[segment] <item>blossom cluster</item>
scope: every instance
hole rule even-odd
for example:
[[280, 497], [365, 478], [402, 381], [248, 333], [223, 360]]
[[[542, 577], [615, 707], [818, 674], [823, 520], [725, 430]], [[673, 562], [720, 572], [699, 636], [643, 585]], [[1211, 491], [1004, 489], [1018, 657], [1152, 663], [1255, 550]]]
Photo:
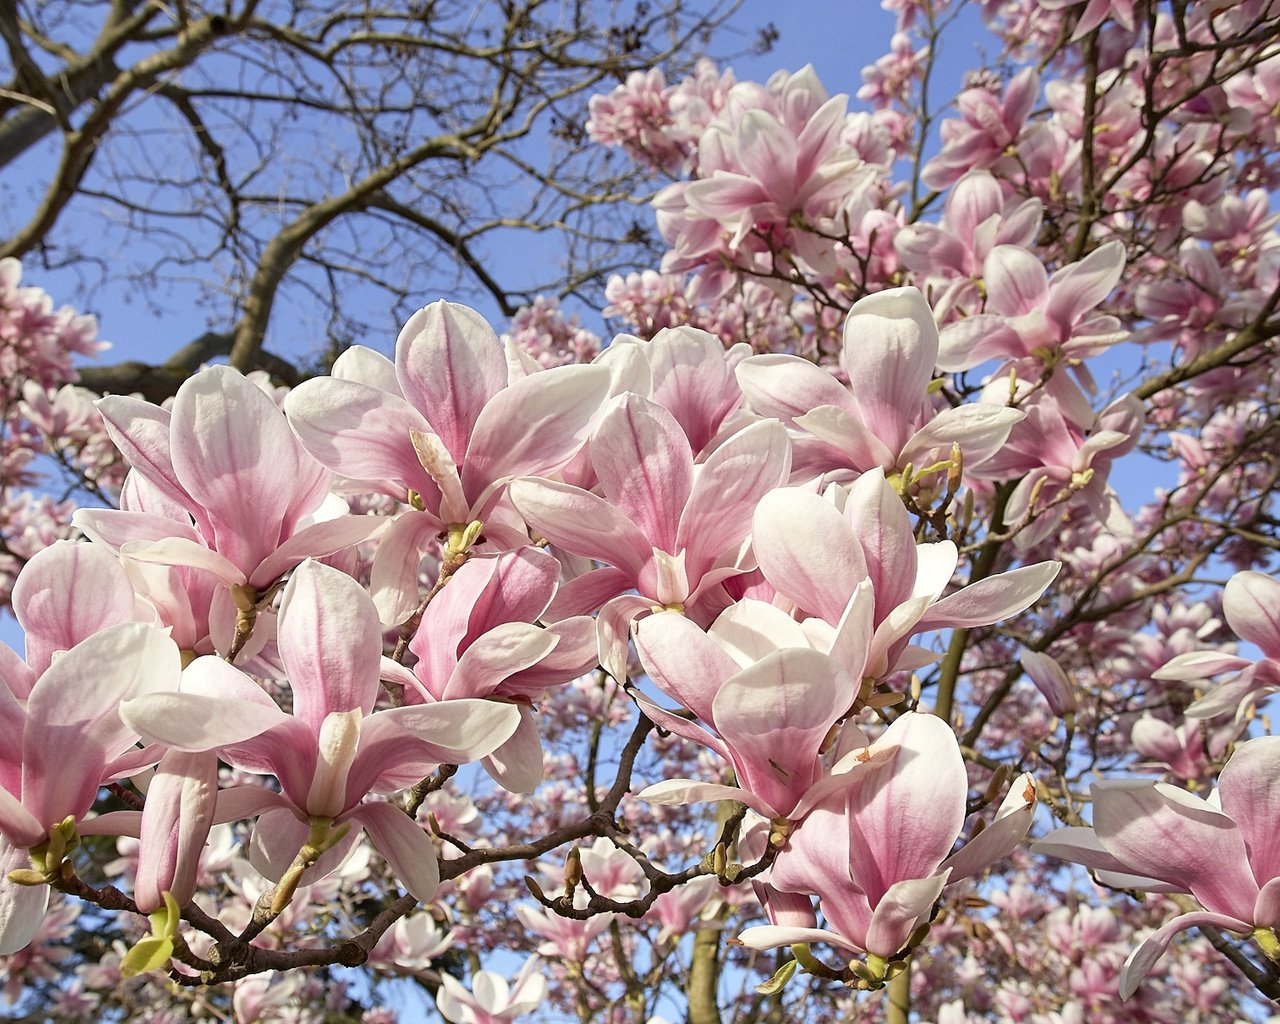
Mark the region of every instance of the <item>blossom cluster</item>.
[[[888, 54], [864, 71], [860, 112], [805, 67], [755, 84], [705, 61], [683, 82], [638, 72], [591, 103], [590, 134], [664, 179], [651, 204], [666, 259], [607, 283], [605, 313], [626, 329], [606, 345], [550, 299], [538, 299], [500, 337], [475, 310], [439, 301], [410, 318], [389, 357], [359, 345], [288, 393], [224, 366], [200, 370], [164, 406], [75, 390], [66, 354], [93, 349], [92, 328], [5, 275], [19, 382], [6, 428], [17, 464], [46, 437], [119, 505], [75, 512], [79, 541], [62, 540], [70, 506], [3, 533], [24, 569], [11, 589], [26, 656], [0, 648], [0, 944], [14, 997], [20, 973], [49, 980], [69, 1014], [100, 1008], [110, 986], [231, 981], [236, 1019], [312, 1019], [322, 1001], [350, 1019], [392, 1020], [392, 1011], [289, 971], [358, 963], [426, 985], [449, 1020], [507, 1020], [545, 1005], [582, 1019], [658, 1021], [665, 992], [695, 1000], [688, 945], [746, 981], [737, 1007], [758, 1015], [765, 999], [816, 1022], [872, 1011], [884, 986], [938, 1024], [1248, 1018], [1280, 991], [1277, 751], [1266, 711], [1280, 684], [1280, 584], [1274, 577], [1280, 239], [1269, 196], [1280, 180], [1274, 3], [1179, 5], [1013, 0], [981, 6], [1013, 68], [970, 75], [930, 149], [927, 91], [948, 3], [887, 0], [899, 23]], [[79, 916], [112, 921], [117, 945], [57, 983]], [[509, 950], [528, 957], [514, 982], [481, 969], [479, 956]]]

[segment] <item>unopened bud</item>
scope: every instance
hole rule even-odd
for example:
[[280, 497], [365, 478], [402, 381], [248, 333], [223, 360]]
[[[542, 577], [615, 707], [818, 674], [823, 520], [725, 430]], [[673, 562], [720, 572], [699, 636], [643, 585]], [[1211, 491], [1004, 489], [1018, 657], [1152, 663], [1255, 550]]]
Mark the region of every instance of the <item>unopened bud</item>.
[[234, 604], [240, 613], [248, 613], [256, 607], [259, 595], [256, 589], [247, 585], [235, 585], [230, 588]]
[[541, 902], [546, 902], [546, 897], [543, 890], [538, 883], [532, 876], [527, 875], [523, 877], [526, 886], [534, 897]]
[[994, 772], [983, 797], [983, 804], [988, 804], [998, 799], [1008, 783], [1013, 770], [1006, 764], [1000, 764]]
[[574, 847], [569, 852], [566, 857], [564, 872], [564, 884], [567, 893], [571, 893], [582, 880], [583, 876], [581, 861], [581, 854], [578, 848]]

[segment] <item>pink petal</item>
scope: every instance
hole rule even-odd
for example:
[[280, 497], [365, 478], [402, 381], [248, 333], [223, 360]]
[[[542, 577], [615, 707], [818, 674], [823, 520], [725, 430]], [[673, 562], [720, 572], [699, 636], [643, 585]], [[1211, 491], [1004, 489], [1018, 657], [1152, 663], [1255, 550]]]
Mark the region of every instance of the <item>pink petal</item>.
[[1097, 872], [1101, 876], [1124, 876], [1129, 879], [1125, 886], [1145, 891], [1166, 892], [1182, 890], [1155, 879], [1133, 874], [1129, 867], [1107, 851], [1093, 828], [1071, 826], [1055, 829], [1042, 839], [1032, 844], [1031, 851], [1036, 854], [1056, 858], [1081, 865]]
[[1207, 926], [1246, 934], [1252, 930], [1249, 924], [1226, 915], [1202, 912], [1194, 912], [1175, 917], [1149, 936], [1130, 954], [1122, 968], [1119, 979], [1119, 994], [1122, 1000], [1126, 1000], [1135, 993], [1141, 981], [1159, 959], [1163, 956], [1174, 936], [1180, 931], [1194, 927]]
[[157, 693], [127, 701], [120, 705], [120, 718], [145, 741], [163, 744], [174, 749], [191, 752], [214, 750], [242, 743], [275, 727], [290, 718], [278, 709], [274, 715], [260, 703], [223, 697], [178, 693]]
[[733, 222], [754, 204], [764, 202], [769, 198], [759, 182], [748, 176], [717, 169], [709, 177], [690, 183], [684, 192], [689, 208], [709, 219]]
[[295, 498], [305, 492], [313, 497], [312, 507], [318, 503], [328, 478], [323, 468], [303, 451], [276, 405], [262, 390], [230, 367], [214, 366], [200, 371], [182, 384], [174, 400], [171, 429], [174, 473], [196, 504], [206, 510], [215, 534], [210, 543], [248, 573], [279, 543], [283, 524], [297, 521]]
[[508, 792], [526, 795], [533, 793], [542, 780], [544, 764], [543, 750], [536, 722], [531, 708], [520, 706], [521, 721], [516, 733], [481, 762], [487, 773]]
[[1077, 706], [1076, 688], [1058, 662], [1047, 654], [1027, 650], [1022, 652], [1019, 659], [1023, 669], [1045, 698], [1053, 714], [1063, 716], [1076, 710]]
[[403, 397], [396, 374], [394, 363], [384, 355], [364, 346], [353, 345], [340, 354], [331, 367], [330, 374], [334, 378], [362, 383], [399, 397]]
[[740, 787], [762, 798], [775, 812], [774, 816], [788, 816], [818, 774], [817, 755], [835, 721], [850, 709], [854, 696], [853, 685], [827, 656], [807, 649], [783, 649], [726, 680], [711, 703], [715, 727], [732, 753]]
[[[892, 468], [898, 464], [896, 450], [889, 447], [857, 414], [840, 407], [829, 405], [818, 407], [794, 420], [795, 426], [823, 442], [829, 451], [826, 461], [822, 463], [823, 469], [848, 468], [863, 472], [879, 467]], [[797, 463], [801, 462], [797, 443]]]
[[[686, 326], [662, 329], [645, 347], [652, 375], [651, 398], [670, 411], [685, 433], [694, 452], [700, 453], [718, 432], [725, 418], [742, 400], [741, 391], [731, 373], [723, 343], [709, 332]], [[630, 388], [638, 393], [650, 393], [650, 389]]]
[[318, 462], [344, 477], [364, 482], [379, 492], [404, 501], [408, 488], [424, 493], [435, 489], [412, 447], [411, 433], [431, 430], [425, 418], [405, 400], [362, 383], [331, 378], [315, 378], [291, 390], [284, 404], [289, 423], [301, 443]]
[[693, 459], [688, 440], [671, 414], [664, 408], [638, 396], [628, 394], [621, 397], [603, 418], [591, 442], [590, 455], [605, 497], [641, 530], [650, 546], [671, 553], [678, 551], [676, 536], [681, 517], [693, 486]]
[[44, 921], [49, 895], [48, 885], [20, 886], [8, 881], [8, 872], [20, 868], [31, 868], [26, 849], [17, 849], [0, 835], [0, 956], [7, 956], [25, 949], [35, 937]]
[[1207, 909], [1245, 919], [1250, 916], [1260, 888], [1251, 873], [1242, 832], [1231, 818], [1197, 797], [1168, 785], [1140, 780], [1112, 780], [1092, 785], [1095, 830], [1105, 847], [1132, 871], [1175, 884], [1192, 893]]
[[[255, 825], [249, 842], [249, 859], [254, 869], [272, 882], [279, 882], [310, 834], [308, 824], [299, 820], [295, 811], [288, 808], [273, 808], [262, 813]], [[307, 886], [319, 881], [339, 868], [349, 855], [362, 834], [361, 827], [352, 827], [344, 838], [322, 854], [314, 865], [304, 871], [301, 877], [301, 885]], [[396, 813], [403, 815], [397, 808]]]
[[882, 469], [878, 466], [860, 476], [851, 486], [843, 514], [865, 556], [867, 577], [874, 587], [875, 604], [881, 618], [891, 609], [911, 597], [917, 570], [916, 544], [909, 517], [901, 498], [887, 482]]
[[380, 712], [374, 718], [390, 715], [396, 725], [416, 738], [421, 744], [425, 754], [438, 763], [461, 764], [477, 760], [490, 754], [513, 735], [520, 725], [519, 711], [514, 705], [483, 700], [457, 699], [426, 705], [407, 706]]
[[509, 493], [513, 504], [534, 530], [551, 543], [570, 552], [617, 566], [632, 580], [637, 580], [651, 553], [652, 546], [640, 528], [607, 501], [579, 488], [554, 482], [529, 478], [512, 482]]
[[134, 897], [140, 910], [148, 914], [163, 904], [163, 892], [171, 892], [180, 906], [188, 902], [195, 893], [200, 853], [204, 847], [213, 818], [218, 780], [217, 757], [213, 754], [169, 751], [162, 759], [148, 789], [141, 823], [140, 846]]
[[1255, 879], [1260, 886], [1280, 877], [1280, 845], [1276, 841], [1277, 824], [1280, 820], [1280, 736], [1261, 736], [1244, 742], [1236, 750], [1220, 774], [1218, 790], [1223, 811], [1235, 821], [1244, 840]]
[[875, 905], [867, 932], [866, 947], [868, 952], [887, 958], [891, 957], [905, 946], [913, 931], [928, 918], [932, 908], [948, 882], [948, 872], [944, 871], [936, 875], [918, 879], [910, 878], [894, 883]]
[[785, 202], [792, 200], [796, 187], [796, 137], [789, 132], [772, 116], [764, 110], [750, 108], [736, 125], [736, 147], [743, 169], [759, 181], [764, 191], [772, 198]]
[[781, 488], [764, 495], [755, 510], [752, 543], [761, 571], [778, 592], [806, 611], [834, 624], [840, 620], [858, 582], [867, 577], [867, 567], [860, 547], [840, 513], [823, 498], [801, 488]]
[[433, 843], [421, 826], [397, 807], [389, 803], [369, 802], [360, 806], [351, 816], [365, 827], [374, 846], [386, 861], [392, 872], [412, 896], [425, 903], [431, 900], [439, 886], [439, 870], [436, 851]]
[[200, 543], [181, 536], [174, 536], [154, 541], [131, 541], [121, 546], [121, 555], [144, 562], [197, 569], [211, 573], [229, 586], [247, 583], [247, 575], [242, 569], [219, 552]]
[[697, 589], [698, 582], [715, 564], [722, 552], [739, 546], [749, 533], [757, 505], [766, 494], [786, 482], [791, 468], [790, 445], [785, 429], [776, 420], [766, 420], [746, 427], [715, 449], [705, 462], [696, 468], [692, 490], [680, 521], [674, 548], [664, 550], [687, 550], [686, 567], [691, 584]]
[[748, 948], [759, 950], [765, 950], [785, 945], [823, 942], [844, 949], [856, 952], [864, 952], [861, 948], [835, 932], [822, 929], [766, 925], [747, 928], [738, 935], [737, 941]]
[[366, 715], [371, 712], [379, 690], [378, 681], [382, 651], [382, 629], [374, 606], [362, 587], [348, 575], [309, 559], [295, 570], [284, 592], [278, 620], [278, 648], [293, 692], [293, 714], [317, 734], [321, 723], [329, 713], [361, 709]]
[[727, 763], [731, 761], [729, 749], [719, 737], [715, 736], [688, 719], [672, 713], [660, 707], [641, 694], [635, 692], [634, 698], [640, 711], [661, 728], [713, 750]]
[[912, 436], [898, 457], [899, 466], [911, 462], [919, 468], [950, 456], [951, 445], [959, 443], [966, 466], [976, 466], [987, 460], [1004, 446], [1012, 429], [1026, 417], [1020, 410], [984, 403], [975, 403], [944, 410]]
[[134, 590], [117, 558], [103, 546], [59, 541], [29, 559], [13, 586], [11, 601], [14, 616], [26, 634], [27, 663], [37, 675], [47, 668], [55, 652], [68, 650], [82, 640], [103, 629], [133, 620]]
[[932, 715], [908, 712], [897, 719], [869, 749], [871, 769], [853, 772], [848, 804], [850, 819], [850, 869], [873, 907], [897, 881], [930, 878], [949, 853], [963, 825], [968, 782], [955, 734], [946, 723]]
[[176, 689], [181, 674], [178, 647], [160, 631], [141, 624], [123, 624], [93, 635], [56, 659], [32, 689], [27, 705], [27, 723], [23, 739], [23, 804], [41, 822], [55, 823], [68, 816], [81, 817], [92, 807], [106, 763], [133, 745], [135, 733], [120, 720], [117, 710], [121, 702], [139, 693]]
[[571, 580], [559, 588], [553, 600], [541, 617], [544, 622], [558, 621], [564, 618], [595, 612], [610, 599], [633, 587], [634, 578], [621, 570], [611, 567], [589, 571]]
[[1034, 780], [1029, 773], [1024, 773], [1014, 781], [994, 820], [980, 833], [969, 841], [957, 852], [942, 862], [942, 869], [951, 871], [951, 880], [955, 881], [975, 875], [1010, 854], [1025, 837], [1033, 818], [1036, 804], [1036, 788]]
[[1019, 613], [1034, 604], [1058, 575], [1062, 563], [1046, 561], [1008, 571], [967, 586], [932, 605], [917, 625], [916, 632], [945, 627], [962, 628], [991, 624]]
[[194, 506], [185, 488], [177, 479], [172, 460], [171, 413], [148, 402], [123, 396], [108, 396], [93, 403], [103, 417], [108, 434], [134, 472], [138, 473], [170, 500], [185, 509], [190, 509], [199, 521], [207, 522], [202, 510]]
[[749, 357], [737, 365], [735, 373], [744, 395], [757, 413], [774, 417], [789, 425], [798, 417], [822, 406], [836, 406], [852, 412], [852, 405], [848, 391], [829, 373], [800, 357], [780, 354]]
[[[748, 667], [775, 651], [785, 648], [809, 648], [813, 646], [806, 629], [813, 620], [806, 620], [804, 626], [779, 608], [755, 599], [745, 598], [729, 606], [716, 618], [707, 635], [721, 652], [720, 657], [728, 656], [721, 664], [733, 667], [726, 671], [711, 675], [706, 681], [717, 686], [740, 669]], [[679, 666], [679, 648], [674, 647], [669, 653], [670, 664]], [[686, 662], [685, 672], [694, 674], [693, 661]], [[660, 614], [641, 624], [641, 629], [650, 622], [663, 620]], [[698, 675], [706, 670], [699, 668]]]
[[1220, 673], [1238, 671], [1249, 667], [1252, 663], [1246, 659], [1212, 650], [1187, 652], [1177, 655], [1151, 674], [1153, 679], [1172, 681], [1200, 681]]
[[1057, 271], [1049, 281], [1045, 311], [1048, 318], [1066, 332], [1081, 318], [1104, 301], [1118, 284], [1126, 263], [1125, 245], [1120, 240], [1112, 240], [1100, 246], [1081, 260]]
[[370, 593], [380, 621], [387, 626], [397, 625], [408, 619], [419, 603], [419, 576], [423, 556], [443, 526], [436, 517], [428, 513], [409, 509], [397, 516], [380, 539], [371, 569], [370, 580]]
[[1039, 308], [1045, 303], [1049, 287], [1048, 275], [1042, 262], [1028, 250], [1010, 245], [1000, 245], [992, 249], [985, 260], [984, 269], [988, 300], [987, 311], [1006, 317], [1023, 315]]
[[894, 453], [902, 450], [926, 401], [926, 391], [938, 354], [939, 342], [937, 326], [922, 294], [915, 288], [887, 289], [859, 300], [853, 305], [845, 325], [842, 363], [848, 375], [853, 405], [861, 422]]
[[441, 696], [443, 700], [462, 698], [484, 698], [492, 695], [507, 677], [536, 664], [555, 648], [558, 638], [553, 634], [529, 623], [507, 622], [499, 625], [476, 639], [462, 654]]
[[684, 615], [674, 612], [663, 612], [646, 618], [635, 626], [636, 648], [644, 668], [656, 686], [695, 714], [705, 723], [712, 724], [711, 703], [723, 682], [739, 671], [739, 666], [720, 645]]
[[652, 608], [652, 600], [646, 597], [624, 594], [612, 599], [602, 607], [597, 617], [597, 645], [600, 664], [613, 678], [624, 684], [627, 678], [628, 660], [627, 651], [632, 621]]
[[433, 432], [439, 435], [459, 466], [463, 463], [472, 432], [485, 404], [507, 384], [508, 376], [503, 348], [495, 332], [479, 313], [467, 307], [441, 300], [416, 312], [405, 325], [397, 340], [395, 361], [397, 377], [407, 401], [429, 419]]
[[1223, 594], [1223, 610], [1229, 626], [1240, 638], [1256, 645], [1270, 658], [1280, 658], [1280, 582], [1260, 572], [1247, 571], [1235, 574], [1228, 582]]
[[[4, 721], [3, 695], [7, 691], [12, 697], [23, 700], [27, 698], [39, 675], [7, 644], [0, 643], [0, 724]], [[25, 719], [25, 714], [18, 712], [19, 719]]]
[[[25, 851], [44, 842], [48, 837], [48, 827], [37, 820], [7, 788], [0, 787], [0, 852], [9, 844], [17, 844], [24, 854], [23, 862], [16, 866], [29, 867], [25, 857]], [[0, 914], [3, 914], [7, 873], [0, 876]], [[21, 780], [15, 780], [19, 788]], [[0, 917], [0, 931], [3, 926]]]
[[475, 423], [462, 472], [465, 492], [473, 502], [486, 487], [515, 476], [541, 476], [563, 466], [586, 441], [590, 422], [607, 394], [610, 378], [605, 368], [590, 366], [559, 367], [533, 374], [502, 390], [490, 400]]
[[312, 524], [295, 533], [271, 553], [251, 574], [249, 583], [259, 589], [265, 589], [286, 572], [308, 558], [324, 558], [371, 539], [391, 521], [387, 517], [366, 515], [344, 515], [337, 518]]
[[752, 793], [736, 787], [684, 779], [669, 779], [647, 787], [634, 795], [635, 799], [666, 806], [684, 806], [695, 803], [734, 801], [744, 803], [765, 817], [770, 817], [775, 813], [770, 805]]

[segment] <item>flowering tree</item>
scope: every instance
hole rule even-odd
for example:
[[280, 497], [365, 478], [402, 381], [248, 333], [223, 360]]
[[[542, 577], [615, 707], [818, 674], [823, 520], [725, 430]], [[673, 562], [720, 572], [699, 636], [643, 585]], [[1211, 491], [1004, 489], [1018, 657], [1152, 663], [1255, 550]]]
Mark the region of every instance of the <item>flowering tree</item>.
[[706, 62], [674, 85], [651, 68], [592, 100], [589, 133], [653, 175], [663, 266], [609, 281], [606, 312], [628, 329], [605, 346], [546, 300], [521, 310], [504, 339], [473, 309], [441, 301], [414, 313], [387, 354], [351, 346], [321, 375], [287, 388], [223, 365], [194, 372], [168, 404], [50, 389], [94, 331], [6, 273], [4, 342], [24, 383], [5, 439], [19, 464], [41, 433], [115, 505], [74, 512], [78, 540], [29, 537], [11, 600], [26, 656], [0, 648], [0, 949], [19, 1011], [69, 1018], [392, 1021], [412, 984], [449, 1020], [721, 1020], [1136, 1021], [1252, 1019], [1280, 997], [1280, 750], [1266, 711], [1280, 683], [1280, 582], [1273, 578], [1279, 248], [1268, 194], [1279, 185], [1280, 5], [1015, 1], [981, 5], [1006, 69], [975, 72], [951, 106], [930, 106], [940, 37], [966, 5], [907, 1], [888, 55], [866, 70], [856, 113], [806, 68], [752, 84]]

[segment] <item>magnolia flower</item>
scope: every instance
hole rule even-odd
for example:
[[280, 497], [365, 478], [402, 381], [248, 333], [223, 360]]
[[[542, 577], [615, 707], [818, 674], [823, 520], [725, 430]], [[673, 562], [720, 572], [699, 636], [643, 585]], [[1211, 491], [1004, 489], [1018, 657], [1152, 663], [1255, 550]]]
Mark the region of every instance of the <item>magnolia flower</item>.
[[309, 883], [335, 869], [363, 828], [411, 893], [425, 901], [435, 892], [439, 877], [435, 848], [421, 827], [390, 802], [364, 800], [371, 793], [392, 793], [423, 777], [441, 763], [459, 764], [485, 756], [509, 738], [519, 725], [520, 715], [513, 705], [481, 700], [453, 700], [372, 712], [380, 687], [382, 631], [370, 598], [354, 580], [339, 571], [308, 560], [295, 571], [285, 591], [279, 616], [278, 649], [293, 695], [293, 714], [284, 713], [252, 679], [216, 657], [197, 658], [183, 673], [181, 691], [125, 701], [119, 715], [147, 739], [187, 752], [216, 751], [223, 760], [246, 771], [275, 775], [281, 791], [245, 786], [219, 794], [219, 815], [260, 816], [251, 843], [251, 862], [266, 877], [279, 880], [318, 824], [328, 823], [332, 836], [346, 821], [353, 824], [344, 841], [323, 855], [306, 878]]
[[409, 503], [415, 507], [401, 515], [383, 538], [374, 562], [371, 590], [384, 623], [402, 622], [416, 605], [419, 559], [431, 539], [482, 521], [486, 539], [504, 548], [528, 543], [522, 523], [499, 505], [511, 478], [549, 474], [567, 462], [586, 440], [587, 427], [609, 388], [609, 374], [601, 367], [567, 366], [531, 373], [522, 363], [511, 369], [497, 335], [476, 311], [442, 300], [419, 310], [398, 335], [395, 364], [371, 350], [354, 346], [335, 362], [332, 376], [308, 381], [291, 391], [284, 408], [300, 441], [320, 463], [365, 488]]
[[541, 965], [537, 957], [531, 957], [525, 964], [511, 986], [499, 975], [486, 970], [474, 973], [470, 992], [458, 980], [446, 972], [440, 974], [441, 985], [437, 993], [437, 1004], [441, 1013], [446, 1019], [463, 1024], [504, 1024], [537, 1008], [547, 997], [547, 984], [544, 976], [537, 972]]
[[111, 828], [101, 819], [84, 823], [102, 783], [131, 773], [157, 759], [157, 752], [135, 750], [139, 733], [116, 715], [121, 700], [178, 686], [180, 659], [177, 646], [159, 630], [139, 623], [123, 623], [93, 634], [59, 656], [36, 678], [27, 693], [19, 694], [10, 685], [13, 658], [0, 658], [0, 955], [14, 952], [29, 943], [43, 918], [49, 888], [45, 885], [18, 886], [7, 879], [11, 870], [32, 868], [26, 851], [43, 847], [55, 863], [45, 863], [53, 871], [61, 862], [60, 852], [74, 839], [62, 825], [70, 818], [81, 835]]
[[951, 373], [966, 370], [992, 358], [1038, 358], [1043, 364], [1059, 357], [1085, 358], [1099, 353], [1124, 336], [1114, 315], [1092, 315], [1092, 311], [1110, 295], [1125, 268], [1126, 256], [1124, 244], [1115, 240], [1105, 243], [1079, 261], [1060, 268], [1050, 276], [1040, 259], [1031, 251], [1016, 245], [996, 245], [985, 258], [983, 271], [987, 300], [984, 313], [955, 322], [943, 330], [937, 367]]
[[540, 628], [532, 623], [543, 615], [554, 596], [560, 567], [554, 556], [527, 546], [490, 558], [475, 558], [464, 564], [426, 610], [409, 648], [417, 658], [404, 695], [408, 703], [474, 698], [511, 701], [519, 709], [520, 724], [514, 734], [481, 762], [490, 775], [511, 792], [532, 793], [543, 777], [543, 751], [531, 704], [551, 687], [566, 683], [594, 667], [597, 659], [594, 622], [587, 616], [573, 616]]
[[737, 365], [737, 378], [750, 404], [759, 414], [775, 417], [811, 437], [797, 442], [795, 472], [810, 474], [836, 470], [860, 474], [880, 466], [888, 475], [911, 464], [920, 469], [949, 457], [954, 444], [961, 446], [966, 466], [976, 465], [996, 451], [1023, 414], [1011, 408], [976, 402], [936, 413], [928, 391], [939, 351], [939, 336], [934, 317], [922, 294], [916, 288], [897, 288], [867, 296], [854, 304], [845, 323], [841, 362], [850, 382], [846, 388], [829, 373], [804, 359], [788, 355], [756, 355]]
[[[755, 949], [821, 941], [851, 951], [867, 952], [888, 961], [904, 948], [947, 884], [980, 872], [1013, 850], [1030, 825], [1035, 803], [1035, 784], [1028, 774], [1017, 778], [991, 824], [958, 851], [951, 853], [965, 821], [968, 782], [956, 735], [946, 723], [930, 714], [906, 713], [899, 717], [873, 744], [848, 756], [853, 765], [798, 824], [764, 880], [785, 909], [785, 923], [749, 928], [738, 937], [742, 944]], [[820, 929], [805, 923], [804, 894], [817, 895], [828, 928]]]
[[[844, 495], [833, 489], [831, 501], [804, 488], [780, 488], [763, 497], [755, 511], [752, 541], [762, 574], [780, 598], [790, 602], [811, 637], [827, 633], [842, 622], [858, 586], [865, 580], [872, 586], [874, 634], [864, 662], [849, 668], [877, 679], [898, 667], [918, 667], [902, 660], [920, 654], [906, 649], [910, 636], [931, 630], [989, 625], [1025, 610], [1042, 595], [1060, 570], [1060, 562], [1044, 561], [994, 575], [943, 596], [958, 563], [958, 551], [951, 541], [917, 544], [903, 503], [878, 468], [863, 474]], [[829, 641], [823, 649], [835, 650]]]
[[1093, 828], [1072, 827], [1055, 830], [1032, 849], [1096, 869], [1103, 884], [1146, 891], [1191, 893], [1205, 909], [1177, 916], [1148, 937], [1128, 958], [1120, 977], [1120, 997], [1128, 999], [1180, 930], [1205, 925], [1254, 936], [1268, 957], [1280, 961], [1280, 847], [1275, 840], [1276, 823], [1280, 820], [1280, 736], [1266, 736], [1243, 742], [1220, 773], [1217, 791], [1206, 800], [1177, 787], [1147, 780], [1108, 780], [1092, 785]]
[[[365, 540], [386, 524], [380, 517], [341, 515], [314, 522], [329, 494], [330, 474], [300, 446], [274, 402], [261, 389], [230, 367], [213, 365], [188, 378], [179, 388], [171, 412], [138, 399], [112, 396], [97, 402], [112, 438], [132, 467], [121, 510], [80, 509], [72, 521], [90, 537], [133, 559], [191, 569], [222, 583], [210, 613], [209, 630], [221, 630], [219, 648], [227, 649], [237, 612], [230, 587], [257, 596], [305, 558], [326, 556]], [[158, 585], [164, 591], [182, 584], [169, 579]], [[156, 597], [162, 607], [170, 594]]]
[[1156, 680], [1201, 681], [1222, 673], [1235, 673], [1232, 677], [1214, 687], [1185, 711], [1189, 717], [1210, 718], [1229, 712], [1243, 716], [1255, 701], [1280, 687], [1280, 587], [1280, 583], [1261, 572], [1246, 571], [1234, 574], [1224, 589], [1222, 601], [1223, 613], [1228, 625], [1237, 636], [1260, 649], [1264, 657], [1256, 661], [1211, 650], [1192, 651], [1175, 656], [1153, 674]]
[[[790, 447], [784, 430], [775, 422], [754, 423], [730, 437], [696, 466], [689, 440], [674, 417], [663, 407], [631, 393], [618, 397], [591, 439], [590, 454], [604, 498], [570, 485], [535, 479], [518, 480], [511, 487], [511, 500], [530, 525], [547, 540], [566, 551], [610, 565], [587, 573], [562, 587], [552, 611], [556, 617], [602, 608], [597, 623], [601, 663], [618, 679], [625, 679], [627, 630], [631, 619], [653, 608], [677, 608], [706, 622], [727, 603], [716, 585], [746, 570], [741, 558], [753, 511], [761, 497], [785, 480], [790, 468]], [[624, 594], [634, 588], [639, 596]]]

